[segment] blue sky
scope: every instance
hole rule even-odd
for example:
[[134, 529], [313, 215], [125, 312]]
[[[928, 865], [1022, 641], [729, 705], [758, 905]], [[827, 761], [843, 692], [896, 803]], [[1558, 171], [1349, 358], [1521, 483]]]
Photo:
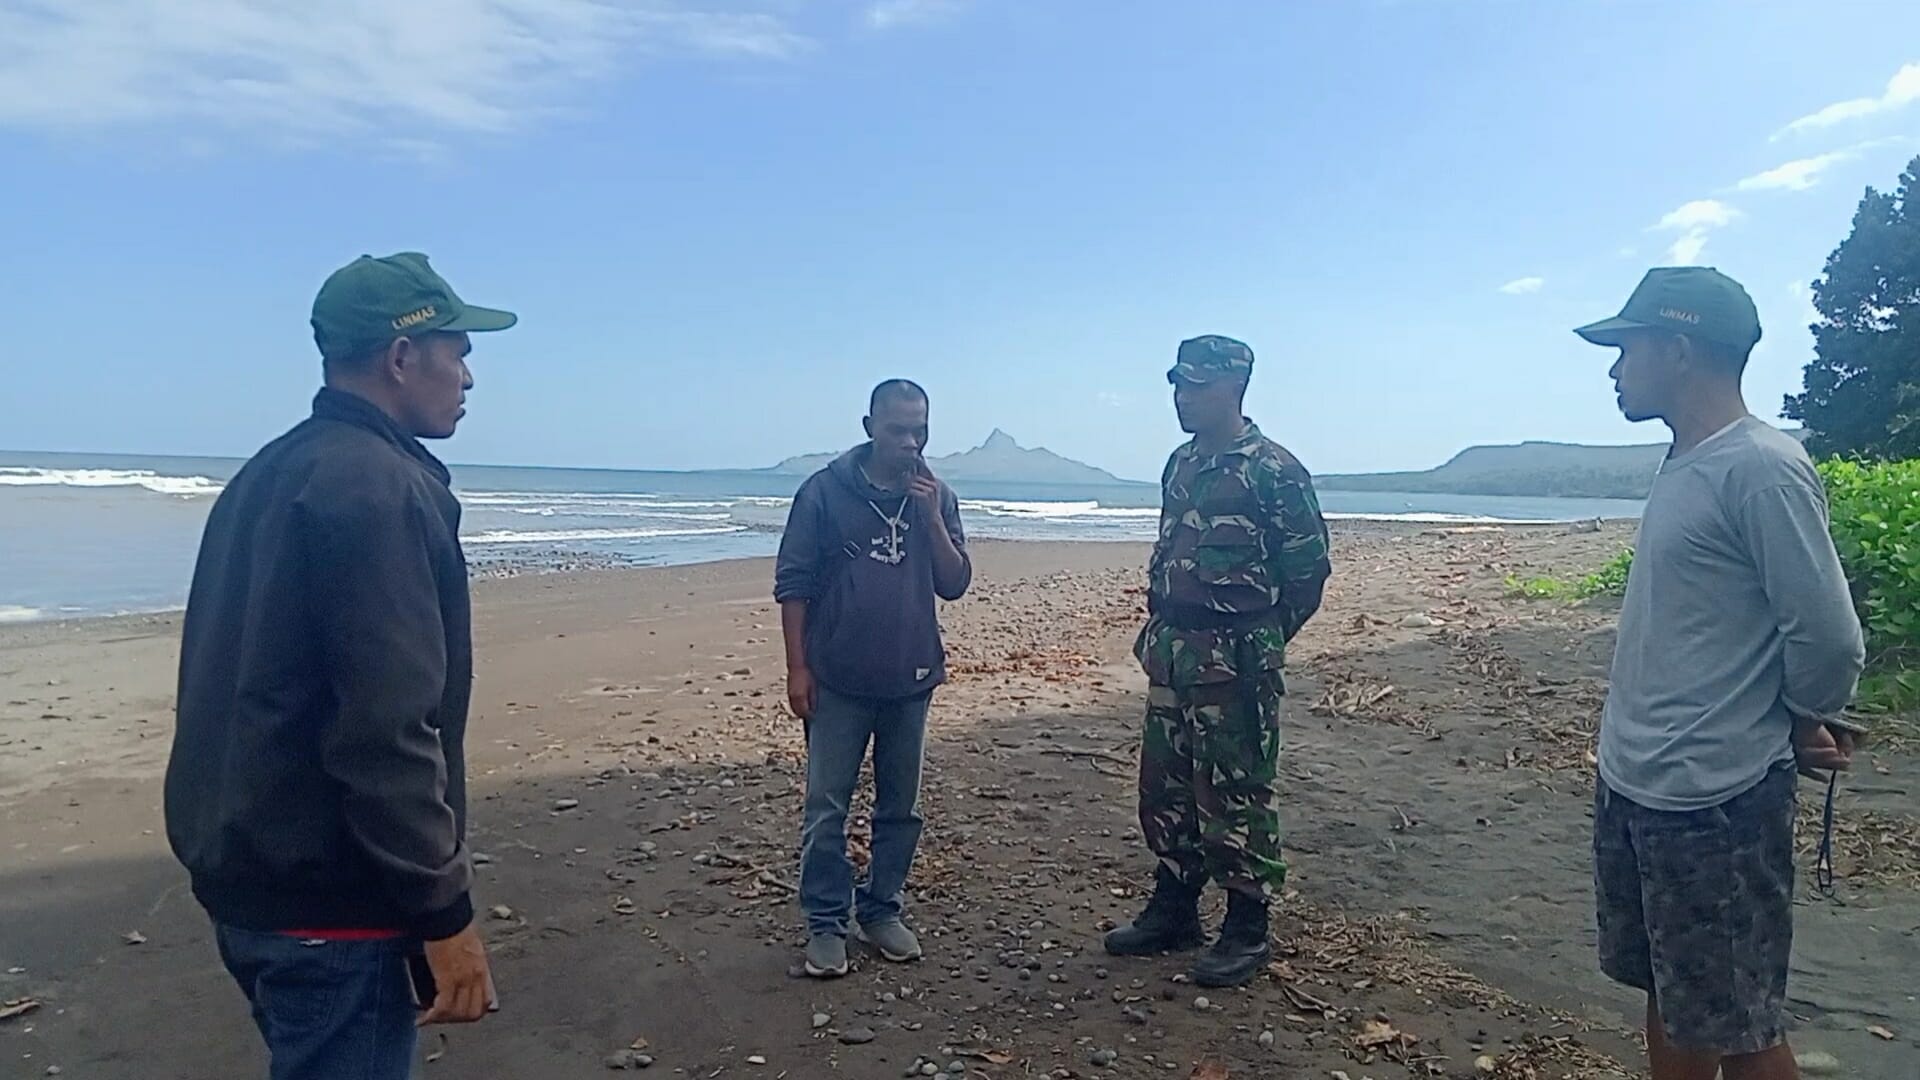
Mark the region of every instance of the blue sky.
[[329, 0], [319, 3], [0, 0], [0, 447], [53, 450], [246, 454], [301, 414], [319, 371], [306, 321], [313, 291], [332, 268], [363, 252], [424, 249], [469, 300], [517, 309], [522, 327], [477, 341], [471, 414], [445, 455], [463, 462], [663, 467], [748, 466], [855, 441], [866, 389], [882, 376], [914, 376], [933, 391], [936, 452], [980, 442], [992, 427], [1129, 475], [1150, 478], [1178, 436], [1162, 376], [1181, 337], [1216, 331], [1249, 340], [1260, 357], [1249, 412], [1318, 472], [1431, 466], [1468, 443], [1514, 440], [1653, 441], [1664, 433], [1620, 420], [1605, 375], [1611, 354], [1579, 343], [1569, 327], [1616, 311], [1646, 266], [1678, 260], [1717, 265], [1748, 284], [1768, 332], [1748, 380], [1755, 409], [1770, 416], [1810, 355], [1806, 286], [1841, 237], [1865, 185], [1891, 187], [1920, 141], [1920, 4], [1591, 3], [1158, 3], [1043, 0]]

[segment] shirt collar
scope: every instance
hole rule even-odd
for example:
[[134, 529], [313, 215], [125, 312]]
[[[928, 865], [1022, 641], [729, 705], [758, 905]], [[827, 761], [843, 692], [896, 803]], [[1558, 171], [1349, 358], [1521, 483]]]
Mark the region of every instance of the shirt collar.
[[418, 439], [402, 430], [387, 413], [363, 397], [326, 386], [317, 392], [313, 402], [313, 417], [347, 423], [375, 433], [421, 463], [443, 483], [450, 485], [451, 475], [446, 466], [422, 445]]
[[[1243, 432], [1237, 439], [1218, 455], [1212, 455], [1217, 457], [1251, 456], [1264, 439], [1258, 425], [1247, 419]], [[1181, 454], [1190, 459], [1201, 459], [1210, 456], [1199, 450], [1197, 438], [1190, 441], [1181, 448]]]

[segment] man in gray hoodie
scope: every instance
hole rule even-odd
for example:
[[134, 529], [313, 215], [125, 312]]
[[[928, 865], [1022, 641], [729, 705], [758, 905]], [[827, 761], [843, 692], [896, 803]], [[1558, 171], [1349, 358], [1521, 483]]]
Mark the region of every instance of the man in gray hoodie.
[[[928, 439], [928, 397], [918, 385], [894, 379], [874, 389], [865, 426], [869, 439], [805, 481], [795, 497], [777, 561], [775, 595], [782, 608], [790, 707], [805, 724], [808, 766], [800, 892], [810, 937], [804, 970], [816, 979], [846, 975], [849, 914], [855, 914], [855, 932], [891, 962], [918, 960], [922, 947], [902, 920], [902, 897], [923, 825], [918, 805], [927, 712], [932, 692], [945, 678], [945, 659], [934, 599], [958, 600], [971, 584], [971, 569], [956, 497], [927, 467], [922, 455]], [[870, 866], [857, 894], [846, 849], [845, 822], [869, 743], [873, 749], [875, 789]]]

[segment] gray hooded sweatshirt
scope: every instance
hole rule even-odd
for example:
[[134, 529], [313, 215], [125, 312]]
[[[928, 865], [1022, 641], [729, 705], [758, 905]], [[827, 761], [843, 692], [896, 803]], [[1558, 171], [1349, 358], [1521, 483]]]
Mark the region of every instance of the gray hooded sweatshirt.
[[[821, 685], [848, 697], [894, 701], [928, 694], [945, 680], [945, 656], [934, 599], [959, 600], [971, 582], [971, 566], [955, 493], [942, 483], [940, 522], [927, 522], [917, 501], [902, 493], [885, 491], [870, 482], [861, 469], [872, 448], [862, 444], [808, 479], [796, 493], [776, 565], [775, 597], [778, 602], [803, 601], [809, 605], [805, 649], [810, 670]], [[959, 587], [947, 594], [936, 589], [929, 528], [946, 528], [967, 564]]]

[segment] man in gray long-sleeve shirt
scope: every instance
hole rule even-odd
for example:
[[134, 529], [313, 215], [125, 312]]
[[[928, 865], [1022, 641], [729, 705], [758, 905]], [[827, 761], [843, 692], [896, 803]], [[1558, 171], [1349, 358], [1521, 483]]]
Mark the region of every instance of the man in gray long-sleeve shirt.
[[1755, 307], [1742, 286], [1711, 268], [1685, 267], [1650, 270], [1619, 316], [1579, 329], [1581, 337], [1621, 351], [1612, 372], [1623, 413], [1632, 421], [1662, 420], [1675, 442], [1654, 483], [1641, 524], [1600, 735], [1594, 850], [1600, 953], [1607, 975], [1648, 993], [1647, 1033], [1654, 1080], [1790, 1080], [1799, 1074], [1786, 1040], [1784, 1000], [1792, 936], [1794, 769], [1841, 769], [1851, 764], [1851, 736], [1828, 724], [1849, 703], [1864, 662], [1861, 630], [1830, 534], [1823, 486], [1801, 444], [1747, 412], [1739, 383], [1760, 329]]

